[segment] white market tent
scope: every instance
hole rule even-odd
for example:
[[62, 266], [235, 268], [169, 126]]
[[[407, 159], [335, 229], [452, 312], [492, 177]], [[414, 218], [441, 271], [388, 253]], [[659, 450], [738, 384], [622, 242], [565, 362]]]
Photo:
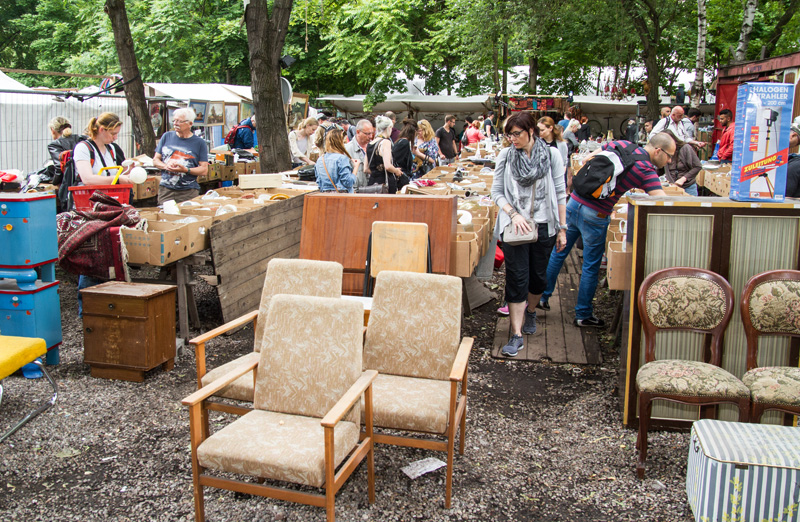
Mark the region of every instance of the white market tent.
[[252, 101], [251, 87], [247, 86], [241, 86], [221, 84], [193, 84], [171, 83], [145, 83], [145, 87], [150, 89], [149, 96], [165, 96], [175, 98], [183, 101], [187, 100], [222, 101], [226, 103], [239, 103], [243, 101]]

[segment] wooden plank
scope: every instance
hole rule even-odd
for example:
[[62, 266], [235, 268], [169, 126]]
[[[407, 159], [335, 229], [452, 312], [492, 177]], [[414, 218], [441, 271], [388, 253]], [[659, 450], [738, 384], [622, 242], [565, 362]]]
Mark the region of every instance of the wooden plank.
[[[267, 262], [279, 252], [286, 250], [293, 246], [299, 244], [299, 231], [293, 232], [293, 234], [278, 238], [271, 242], [267, 243], [256, 251], [253, 255], [244, 256], [223, 265], [217, 272], [220, 277], [220, 282], [223, 287], [237, 286], [258, 277], [263, 277], [263, 273], [266, 269]], [[221, 290], [224, 294], [225, 289]]]
[[[576, 364], [586, 364], [587, 362], [581, 329], [573, 325], [574, 315], [574, 307], [577, 301], [577, 296], [580, 278], [579, 274], [564, 274], [562, 290], [566, 288], [571, 298], [568, 304], [562, 299], [562, 322], [564, 330], [565, 346], [565, 361]], [[564, 310], [566, 304], [569, 310]], [[569, 289], [575, 289], [571, 292]]]
[[[237, 229], [229, 234], [225, 233], [214, 242], [215, 262], [224, 262], [232, 258], [234, 259], [247, 252], [281, 235], [288, 234], [301, 229], [302, 221], [302, 208], [288, 209], [285, 213], [252, 222], [246, 227]], [[219, 236], [219, 231], [213, 231], [212, 238]]]
[[500, 351], [507, 342], [509, 338], [510, 326], [510, 320], [508, 316], [500, 316], [497, 321], [494, 340], [492, 350], [492, 357], [499, 358], [504, 358], [500, 353]]
[[600, 330], [591, 328], [581, 329], [583, 339], [584, 355], [586, 360], [586, 364], [592, 364], [596, 365], [602, 363], [602, 353], [599, 340]]
[[217, 231], [219, 237], [229, 234], [240, 228], [247, 227], [254, 222], [259, 220], [278, 215], [295, 208], [303, 208], [305, 195], [300, 195], [289, 199], [265, 205], [264, 208], [245, 213], [230, 219], [214, 224], [211, 228]]
[[[556, 286], [554, 292], [548, 302], [550, 303], [551, 311], [538, 310], [537, 315], [541, 315], [541, 320], [544, 327], [546, 338], [546, 353], [543, 355], [554, 362], [562, 362], [554, 359], [555, 356], [560, 353], [556, 347], [564, 346], [566, 342], [564, 336], [564, 327], [561, 315], [561, 308], [562, 302], [558, 283]], [[559, 278], [563, 277], [562, 274]]]
[[537, 332], [531, 335], [523, 335], [524, 340], [525, 342], [523, 351], [521, 351], [519, 356], [525, 360], [538, 361], [547, 356], [547, 347], [546, 330], [545, 326], [539, 318], [537, 312]]

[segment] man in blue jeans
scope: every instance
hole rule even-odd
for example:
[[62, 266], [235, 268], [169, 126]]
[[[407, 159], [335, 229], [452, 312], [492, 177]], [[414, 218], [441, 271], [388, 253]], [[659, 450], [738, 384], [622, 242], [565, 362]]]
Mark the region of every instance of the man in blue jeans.
[[[548, 264], [547, 273], [547, 285], [538, 307], [546, 310], [550, 309], [548, 301], [555, 288], [557, 277], [566, 258], [579, 236], [583, 239], [583, 261], [574, 324], [580, 327], [605, 327], [605, 322], [593, 315], [593, 300], [598, 281], [598, 274], [604, 252], [606, 235], [613, 207], [624, 193], [633, 188], [641, 188], [654, 197], [666, 195], [662, 188], [656, 169], [664, 167], [676, 152], [676, 144], [670, 135], [665, 133], [656, 133], [644, 147], [638, 147], [634, 153], [649, 156], [650, 161], [640, 160], [635, 162], [631, 168], [618, 179], [614, 195], [602, 200], [583, 198], [573, 192], [566, 208], [567, 216], [566, 248], [559, 252], [553, 251]], [[612, 141], [602, 148], [606, 150], [623, 148], [630, 142], [622, 141]]]

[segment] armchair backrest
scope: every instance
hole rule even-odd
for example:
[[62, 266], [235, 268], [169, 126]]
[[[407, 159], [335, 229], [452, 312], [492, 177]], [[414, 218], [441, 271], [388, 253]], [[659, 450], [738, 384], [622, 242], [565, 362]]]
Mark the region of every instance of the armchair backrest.
[[733, 313], [733, 292], [729, 283], [721, 276], [711, 271], [688, 267], [678, 267], [656, 271], [645, 278], [640, 287], [638, 298], [638, 308], [645, 336], [645, 362], [655, 361], [655, 342], [656, 332], [663, 329], [692, 331], [711, 334], [711, 359], [705, 362], [720, 366], [722, 357], [722, 345], [724, 333]]
[[383, 271], [378, 274], [367, 329], [364, 351], [364, 368], [394, 375], [442, 380], [447, 380], [459, 347], [461, 331], [462, 282], [460, 278], [443, 275], [390, 271]]
[[[360, 376], [362, 372], [363, 306], [360, 302], [340, 299], [280, 294], [272, 297], [272, 305], [268, 311], [254, 394], [254, 408], [263, 410], [322, 418]], [[357, 405], [347, 418], [355, 422], [360, 418], [360, 411]]]
[[747, 371], [758, 367], [759, 335], [776, 335], [800, 337], [800, 271], [790, 270], [774, 270], [755, 275], [746, 283], [742, 293], [740, 310], [748, 345], [747, 354]]
[[287, 294], [326, 297], [341, 297], [342, 289], [343, 266], [339, 263], [335, 262], [300, 259], [289, 259], [275, 258], [269, 261], [262, 292], [254, 340], [254, 351], [261, 351], [263, 341], [264, 327], [271, 298], [278, 294]]

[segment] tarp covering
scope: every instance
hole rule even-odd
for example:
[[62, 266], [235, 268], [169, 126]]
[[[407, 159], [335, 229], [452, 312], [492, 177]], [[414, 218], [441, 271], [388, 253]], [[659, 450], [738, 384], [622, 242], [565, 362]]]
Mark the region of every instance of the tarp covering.
[[239, 103], [243, 101], [250, 101], [252, 97], [251, 91], [249, 86], [241, 86], [221, 84], [194, 84], [172, 83], [148, 83], [144, 86], [151, 88], [154, 96], [166, 96], [182, 100], [198, 100], [215, 102], [220, 101], [228, 103]]

